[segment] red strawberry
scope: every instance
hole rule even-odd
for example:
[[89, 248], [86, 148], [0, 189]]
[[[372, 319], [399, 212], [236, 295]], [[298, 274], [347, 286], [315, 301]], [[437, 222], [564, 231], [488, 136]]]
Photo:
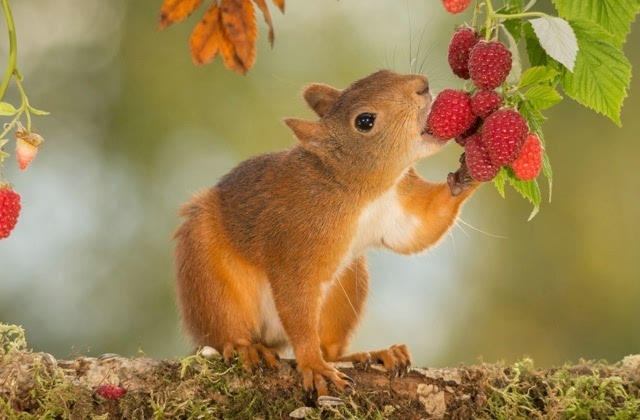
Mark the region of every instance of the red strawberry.
[[447, 11], [453, 14], [457, 14], [462, 12], [467, 9], [472, 0], [443, 0], [443, 5]]
[[483, 121], [481, 118], [477, 118], [476, 120], [470, 128], [462, 134], [456, 137], [455, 140], [460, 146], [464, 147], [468, 139], [469, 138], [473, 135], [477, 133], [479, 129], [482, 125]]
[[534, 133], [530, 133], [527, 137], [520, 153], [520, 156], [510, 165], [517, 177], [522, 180], [531, 180], [536, 178], [540, 173], [542, 166], [542, 151], [543, 149], [538, 135]]
[[106, 399], [118, 399], [125, 395], [127, 392], [123, 387], [112, 385], [105, 385], [98, 387], [95, 391], [96, 394]]
[[508, 165], [515, 161], [519, 155], [525, 140], [529, 131], [528, 125], [526, 120], [521, 114], [514, 110], [499, 110], [490, 115], [485, 121], [483, 126], [482, 139], [492, 161], [497, 165], [501, 166]]
[[462, 91], [448, 89], [441, 92], [434, 101], [428, 119], [427, 123], [430, 130], [436, 137], [443, 139], [450, 139], [460, 135], [470, 128], [476, 118], [471, 109], [470, 99], [466, 93]]
[[12, 231], [15, 227], [21, 210], [21, 200], [19, 194], [12, 190], [9, 185], [0, 183], [0, 240], [9, 237]]
[[448, 53], [448, 62], [454, 74], [463, 79], [468, 79], [470, 78], [468, 65], [470, 52], [479, 40], [475, 31], [468, 28], [463, 28], [456, 32], [451, 41]]
[[497, 175], [501, 168], [492, 162], [483, 143], [481, 134], [477, 133], [468, 138], [465, 147], [466, 163], [471, 177], [477, 181], [484, 182], [492, 180]]
[[502, 84], [506, 79], [512, 67], [512, 54], [502, 43], [495, 41], [481, 41], [472, 49], [469, 59], [469, 70], [470, 76], [476, 87], [482, 90], [493, 90]]
[[471, 105], [473, 113], [481, 118], [485, 119], [493, 112], [499, 108], [502, 104], [502, 99], [498, 93], [494, 91], [478, 91], [471, 99]]

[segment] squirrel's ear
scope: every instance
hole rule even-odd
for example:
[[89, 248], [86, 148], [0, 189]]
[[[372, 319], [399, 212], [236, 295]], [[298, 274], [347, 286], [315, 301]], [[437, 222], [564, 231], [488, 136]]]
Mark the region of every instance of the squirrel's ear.
[[323, 130], [319, 122], [303, 120], [294, 118], [288, 118], [283, 121], [291, 130], [298, 141], [305, 146], [318, 146], [322, 141]]
[[331, 107], [340, 94], [341, 91], [325, 84], [310, 84], [304, 89], [303, 97], [309, 106], [321, 119], [324, 115]]

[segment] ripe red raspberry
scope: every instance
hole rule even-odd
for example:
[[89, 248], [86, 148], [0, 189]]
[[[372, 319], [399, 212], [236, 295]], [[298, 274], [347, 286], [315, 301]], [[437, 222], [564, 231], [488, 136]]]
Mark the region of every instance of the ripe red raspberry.
[[477, 133], [479, 129], [482, 125], [483, 121], [481, 118], [477, 118], [475, 122], [473, 123], [471, 127], [462, 134], [456, 137], [455, 140], [460, 146], [464, 147], [468, 139], [469, 138], [473, 135]]
[[499, 110], [492, 114], [485, 120], [482, 133], [482, 139], [491, 159], [494, 164], [501, 166], [508, 165], [515, 161], [519, 155], [525, 140], [529, 131], [528, 125], [526, 120], [521, 114], [514, 110]]
[[471, 102], [472, 112], [476, 115], [484, 119], [485, 119], [493, 112], [499, 108], [502, 104], [502, 99], [498, 93], [494, 91], [479, 91], [471, 98]]
[[542, 146], [538, 135], [534, 133], [530, 133], [527, 137], [520, 153], [520, 156], [510, 165], [517, 177], [522, 180], [531, 180], [536, 178], [540, 173], [542, 166]]
[[448, 89], [441, 92], [434, 101], [428, 119], [427, 124], [433, 134], [437, 137], [443, 139], [450, 139], [460, 135], [470, 128], [477, 117], [471, 111], [470, 97], [464, 92], [451, 89]]
[[495, 41], [487, 42], [482, 40], [472, 49], [469, 59], [469, 70], [470, 76], [476, 87], [482, 90], [493, 90], [502, 84], [506, 79], [512, 67], [512, 54], [502, 43]]
[[468, 138], [465, 148], [466, 163], [471, 177], [477, 181], [484, 182], [492, 180], [497, 175], [501, 168], [492, 162], [483, 143], [481, 134], [477, 133]]
[[462, 12], [467, 9], [472, 0], [443, 0], [443, 5], [447, 11], [453, 14], [457, 14]]
[[475, 31], [468, 28], [464, 28], [456, 32], [451, 41], [448, 53], [448, 62], [454, 74], [463, 79], [469, 79], [470, 77], [468, 65], [470, 52], [479, 40]]
[[0, 184], [0, 239], [4, 239], [10, 236], [11, 231], [15, 228], [21, 208], [20, 196], [7, 185]]
[[127, 392], [123, 387], [112, 385], [103, 385], [96, 389], [95, 393], [102, 397], [106, 399], [118, 399], [125, 395]]

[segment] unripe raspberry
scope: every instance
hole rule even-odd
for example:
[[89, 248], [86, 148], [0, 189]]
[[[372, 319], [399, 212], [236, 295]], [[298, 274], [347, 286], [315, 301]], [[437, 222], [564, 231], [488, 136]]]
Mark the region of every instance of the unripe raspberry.
[[428, 119], [427, 124], [431, 132], [437, 137], [443, 139], [449, 139], [457, 137], [469, 129], [477, 117], [471, 111], [470, 99], [466, 92], [448, 89], [441, 92], [434, 101]]
[[15, 227], [21, 210], [20, 195], [14, 191], [6, 184], [0, 184], [0, 239], [4, 239], [10, 236], [11, 232]]
[[468, 79], [470, 78], [468, 65], [470, 53], [479, 40], [475, 31], [468, 28], [464, 28], [457, 31], [453, 37], [450, 44], [448, 54], [448, 62], [454, 74], [463, 79]]
[[466, 163], [471, 177], [477, 181], [484, 182], [492, 180], [499, 172], [501, 168], [492, 162], [484, 145], [480, 134], [476, 133], [467, 139], [465, 149]]
[[534, 133], [530, 133], [527, 137], [518, 158], [510, 165], [517, 177], [522, 180], [531, 180], [536, 178], [540, 173], [542, 166], [542, 155], [543, 149], [538, 135]]
[[528, 125], [526, 120], [521, 114], [514, 110], [500, 110], [493, 113], [485, 120], [482, 133], [482, 140], [492, 160], [496, 165], [503, 166], [508, 165], [515, 161], [519, 155], [529, 131]]
[[512, 67], [512, 54], [502, 43], [495, 41], [481, 41], [472, 49], [469, 59], [469, 70], [470, 76], [476, 87], [482, 90], [493, 90], [502, 84], [506, 79]]
[[494, 91], [479, 91], [471, 98], [471, 102], [472, 112], [476, 115], [484, 119], [485, 119], [493, 112], [499, 108], [502, 104], [502, 99], [498, 93]]
[[443, 4], [446, 10], [451, 13], [454, 14], [460, 13], [467, 9], [472, 0], [443, 0]]

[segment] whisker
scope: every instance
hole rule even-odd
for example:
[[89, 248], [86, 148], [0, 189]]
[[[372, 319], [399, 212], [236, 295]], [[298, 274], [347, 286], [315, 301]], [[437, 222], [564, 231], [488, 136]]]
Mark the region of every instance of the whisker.
[[460, 218], [458, 218], [458, 222], [459, 221], [470, 228], [474, 230], [484, 234], [491, 237], [501, 239], [509, 239], [508, 237], [492, 234], [481, 230], [469, 224]]

